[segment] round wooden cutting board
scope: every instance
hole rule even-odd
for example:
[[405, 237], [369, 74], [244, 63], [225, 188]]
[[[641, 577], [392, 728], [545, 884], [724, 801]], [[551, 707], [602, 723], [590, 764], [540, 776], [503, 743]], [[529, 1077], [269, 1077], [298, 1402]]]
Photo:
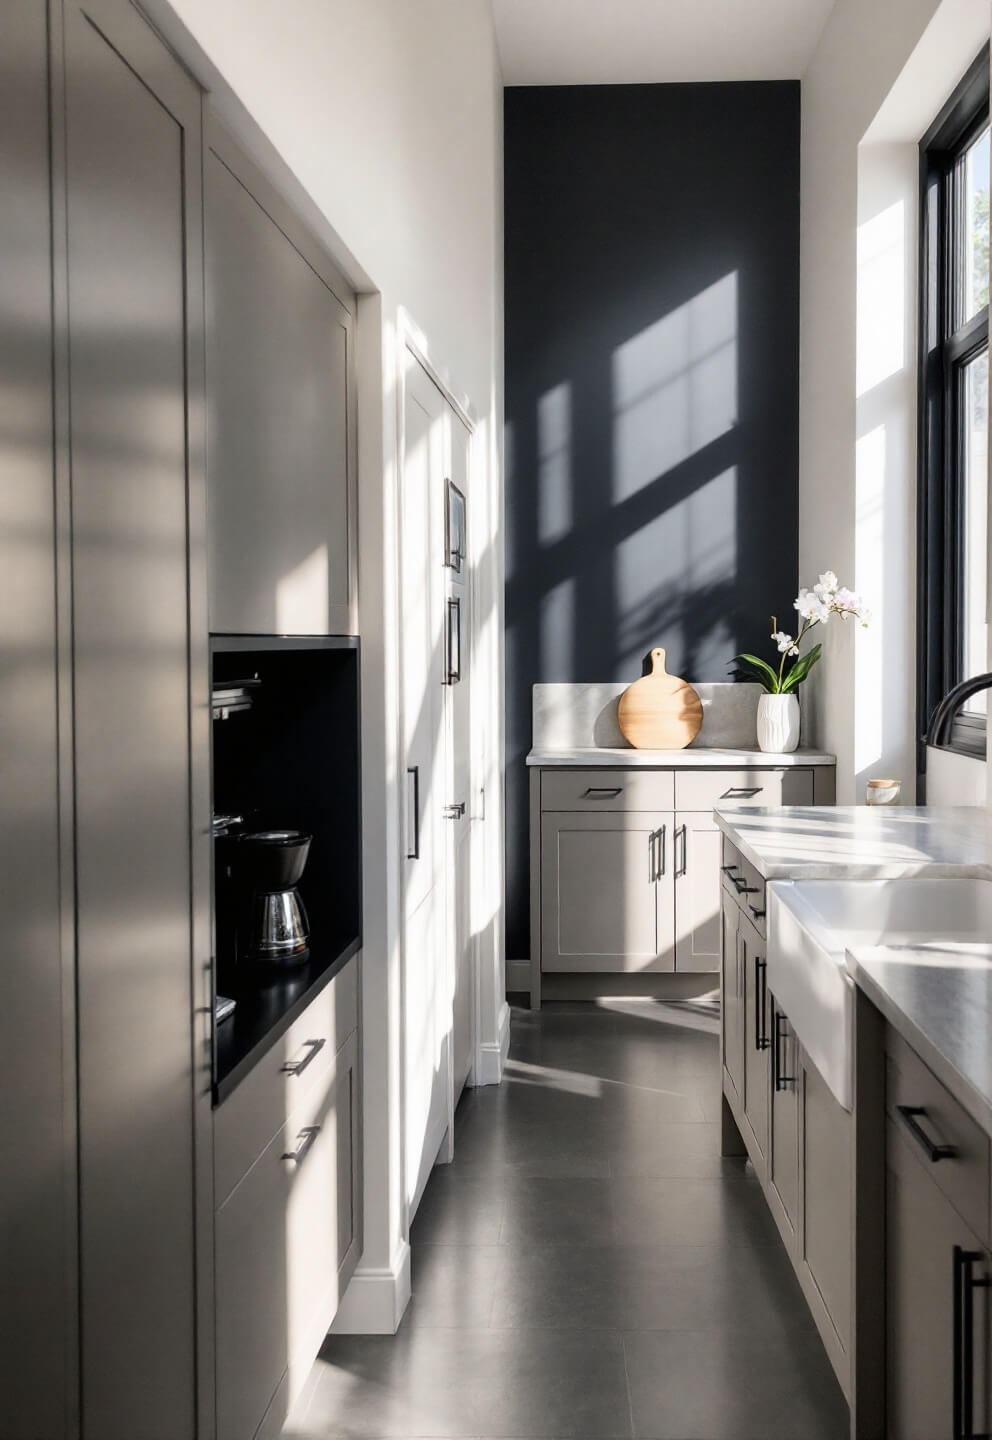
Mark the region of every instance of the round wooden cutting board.
[[690, 744], [701, 728], [703, 716], [701, 701], [696, 691], [684, 680], [668, 674], [665, 667], [665, 649], [657, 648], [651, 652], [652, 672], [633, 683], [621, 696], [618, 703], [618, 719], [621, 732], [635, 749], [682, 749]]

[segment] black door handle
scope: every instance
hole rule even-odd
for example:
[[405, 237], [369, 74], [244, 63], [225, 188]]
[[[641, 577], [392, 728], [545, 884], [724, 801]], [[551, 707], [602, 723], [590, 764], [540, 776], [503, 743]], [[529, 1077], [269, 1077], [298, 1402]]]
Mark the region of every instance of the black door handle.
[[943, 1159], [951, 1159], [956, 1157], [957, 1151], [954, 1146], [934, 1142], [925, 1132], [916, 1117], [926, 1117], [927, 1113], [925, 1107], [917, 1106], [896, 1105], [896, 1110], [905, 1126], [914, 1139], [926, 1154], [929, 1161], [934, 1164]]
[[776, 1012], [774, 1020], [773, 1068], [774, 1090], [779, 1091], [785, 1090], [789, 1084], [795, 1082], [796, 1077], [783, 1073], [780, 1048], [785, 1037], [782, 1028], [787, 1022], [787, 1017], [781, 1012]]
[[765, 960], [755, 954], [754, 959], [755, 1017], [755, 1033], [754, 1040], [755, 1050], [759, 1052], [769, 1048], [770, 1041], [765, 1029], [767, 990], [767, 966]]
[[408, 783], [412, 778], [412, 794], [409, 798], [408, 802], [412, 809], [413, 825], [413, 837], [412, 846], [408, 844], [406, 859], [420, 859], [420, 808], [419, 785], [419, 766], [407, 767]]
[[976, 1280], [972, 1270], [973, 1265], [985, 1258], [982, 1251], [968, 1251], [959, 1246], [953, 1246], [953, 1267], [952, 1410], [953, 1440], [988, 1440], [987, 1434], [977, 1435], [974, 1429], [973, 1399], [974, 1395], [974, 1290], [990, 1288], [991, 1283], [988, 1276]]

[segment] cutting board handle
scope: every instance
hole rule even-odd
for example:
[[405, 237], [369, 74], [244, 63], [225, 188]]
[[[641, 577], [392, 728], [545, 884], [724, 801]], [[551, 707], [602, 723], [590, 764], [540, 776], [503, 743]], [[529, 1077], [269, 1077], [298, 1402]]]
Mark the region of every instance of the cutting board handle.
[[656, 647], [650, 653], [653, 675], [663, 676], [668, 674], [666, 667], [666, 650], [661, 647]]

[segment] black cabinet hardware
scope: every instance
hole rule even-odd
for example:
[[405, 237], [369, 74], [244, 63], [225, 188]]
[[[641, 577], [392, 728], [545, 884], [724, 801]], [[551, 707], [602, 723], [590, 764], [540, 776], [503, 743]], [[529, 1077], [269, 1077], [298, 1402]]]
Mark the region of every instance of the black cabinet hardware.
[[623, 793], [623, 787], [588, 787], [583, 793], [582, 798], [609, 799], [616, 798]]
[[755, 954], [754, 959], [755, 1014], [755, 1050], [760, 1052], [770, 1047], [770, 1041], [765, 1025], [767, 1010], [767, 965], [764, 959]]
[[464, 816], [466, 809], [466, 802], [455, 802], [444, 806], [444, 818], [451, 819], [458, 819]]
[[460, 682], [461, 678], [461, 603], [459, 598], [450, 598], [447, 602], [447, 637], [446, 684], [450, 686]]
[[773, 1072], [774, 1090], [779, 1091], [785, 1090], [789, 1084], [794, 1083], [797, 1077], [783, 1073], [781, 1047], [786, 1038], [783, 1032], [783, 1027], [787, 1022], [787, 1018], [783, 1012], [776, 1012], [774, 1017]]
[[675, 831], [675, 879], [685, 875], [687, 871], [687, 826], [683, 823]]
[[306, 1126], [298, 1132], [296, 1149], [291, 1152], [283, 1152], [281, 1159], [300, 1165], [322, 1129], [321, 1125]]
[[754, 919], [761, 919], [765, 917], [767, 911], [763, 908], [759, 908], [748, 902], [748, 908]]
[[281, 1067], [282, 1071], [288, 1075], [297, 1076], [303, 1073], [324, 1047], [326, 1043], [325, 1038], [304, 1041], [308, 1053], [299, 1060], [287, 1062]]
[[927, 1113], [925, 1107], [917, 1106], [896, 1105], [897, 1112], [906, 1128], [923, 1151], [931, 1163], [936, 1163], [941, 1160], [955, 1158], [957, 1154], [956, 1146], [936, 1143], [928, 1136], [918, 1121], [917, 1117], [926, 1117]]
[[[408, 847], [406, 853], [406, 859], [420, 859], [420, 849], [419, 766], [407, 767], [408, 793]], [[412, 815], [413, 823], [413, 835], [411, 844], [409, 834], [409, 821]]]
[[985, 1258], [982, 1251], [967, 1251], [955, 1245], [952, 1258], [953, 1274], [952, 1402], [953, 1407], [952, 1430], [954, 1440], [990, 1440], [987, 1434], [976, 1434], [974, 1427], [973, 1400], [974, 1392], [974, 1292], [978, 1289], [988, 1289], [992, 1283], [987, 1275], [976, 1280], [972, 1266]]
[[725, 864], [720, 867], [722, 872], [732, 878], [736, 875], [737, 868], [736, 865], [730, 864]]
[[662, 826], [649, 835], [649, 879], [651, 883], [655, 883], [663, 877], [666, 872], [666, 836], [667, 826]]

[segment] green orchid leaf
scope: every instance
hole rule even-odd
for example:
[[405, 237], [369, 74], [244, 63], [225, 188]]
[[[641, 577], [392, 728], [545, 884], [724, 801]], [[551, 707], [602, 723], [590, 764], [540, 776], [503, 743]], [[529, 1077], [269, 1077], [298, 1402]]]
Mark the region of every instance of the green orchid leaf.
[[819, 660], [822, 648], [821, 644], [816, 644], [807, 653], [796, 660], [783, 679], [782, 693], [792, 693], [805, 681], [813, 667]]
[[762, 684], [769, 693], [777, 693], [779, 688], [777, 672], [766, 661], [752, 654], [743, 653], [734, 657], [737, 663], [753, 673], [754, 677]]

